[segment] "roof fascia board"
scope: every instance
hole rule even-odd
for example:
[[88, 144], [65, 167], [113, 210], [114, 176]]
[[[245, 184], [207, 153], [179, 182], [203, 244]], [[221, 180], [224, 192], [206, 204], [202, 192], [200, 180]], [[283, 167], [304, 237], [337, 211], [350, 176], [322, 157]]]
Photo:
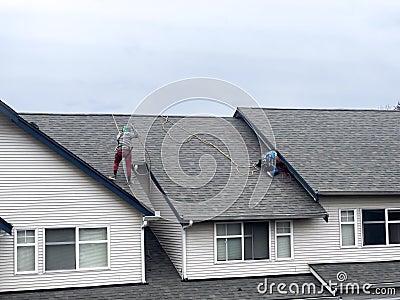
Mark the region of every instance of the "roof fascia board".
[[246, 117], [246, 115], [239, 109], [241, 108], [237, 108], [236, 113], [235, 111], [234, 117], [238, 117], [242, 118], [245, 122], [256, 134], [261, 140], [264, 144], [268, 146], [270, 150], [274, 150], [275, 148], [275, 147], [255, 125], [250, 119]]
[[180, 215], [168, 196], [153, 173], [150, 169], [149, 171], [151, 179], [156, 186], [157, 188], [163, 196], [168, 205], [172, 211], [179, 222], [180, 224], [184, 224], [185, 222], [185, 221]]
[[400, 196], [400, 191], [318, 191], [318, 195], [321, 196]]
[[[249, 221], [254, 220], [274, 220], [301, 219], [309, 219], [324, 218], [328, 216], [328, 214], [326, 213], [319, 213], [315, 214], [311, 214], [289, 215], [265, 216], [228, 216], [216, 217], [211, 220], [214, 221], [220, 221], [239, 220], [245, 220]], [[196, 221], [195, 219], [192, 221]]]
[[0, 216], [0, 229], [4, 231], [10, 235], [12, 235], [12, 228], [13, 228], [11, 224], [6, 221], [2, 218]]
[[78, 168], [121, 198], [127, 202], [143, 214], [147, 216], [154, 215], [152, 211], [143, 205], [134, 197], [115, 184], [110, 182], [106, 177], [68, 150], [31, 124], [24, 119], [2, 101], [0, 99], [0, 112], [10, 119], [12, 122], [61, 156]]
[[275, 148], [262, 133], [246, 116], [240, 109], [238, 107], [234, 115], [236, 117], [241, 117], [245, 122], [254, 132], [260, 139], [260, 140], [270, 148], [270, 150], [274, 150], [277, 152], [278, 156], [285, 165], [289, 171], [310, 195], [315, 201], [318, 201], [318, 195], [310, 186], [282, 155]]

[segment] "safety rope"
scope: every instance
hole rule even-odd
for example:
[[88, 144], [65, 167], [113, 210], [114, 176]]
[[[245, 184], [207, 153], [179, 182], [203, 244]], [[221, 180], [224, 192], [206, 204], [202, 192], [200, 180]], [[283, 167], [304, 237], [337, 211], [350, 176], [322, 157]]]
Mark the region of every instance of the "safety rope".
[[139, 132], [135, 129], [134, 125], [132, 123], [132, 125], [134, 129], [137, 134], [138, 139], [142, 146], [145, 151], [144, 159], [146, 162], [146, 154], [147, 154], [149, 162], [148, 169], [147, 168], [147, 173], [142, 174], [135, 170], [136, 173], [140, 175], [148, 175], [151, 170], [151, 158], [145, 145], [143, 141], [140, 136]]
[[117, 129], [118, 133], [120, 133], [120, 131], [117, 123], [115, 117], [113, 113], [112, 115], [114, 122], [115, 125]]
[[[196, 139], [206, 145], [209, 145], [230, 161], [232, 165], [234, 165], [238, 174], [242, 176], [252, 176], [256, 172], [261, 169], [257, 167], [258, 162], [254, 162], [254, 163], [248, 166], [241, 165], [236, 162], [230, 155], [224, 152], [221, 148], [209, 141], [203, 138], [198, 135], [191, 132], [185, 128], [178, 124], [170, 120], [168, 116], [161, 116], [164, 120], [162, 127], [163, 131], [167, 134], [170, 139], [179, 144], [184, 144], [189, 142], [194, 139]], [[169, 123], [181, 129], [186, 132], [189, 136], [183, 142], [177, 140], [170, 134], [169, 130], [165, 128], [165, 124]], [[243, 172], [239, 169], [248, 169], [248, 172]]]

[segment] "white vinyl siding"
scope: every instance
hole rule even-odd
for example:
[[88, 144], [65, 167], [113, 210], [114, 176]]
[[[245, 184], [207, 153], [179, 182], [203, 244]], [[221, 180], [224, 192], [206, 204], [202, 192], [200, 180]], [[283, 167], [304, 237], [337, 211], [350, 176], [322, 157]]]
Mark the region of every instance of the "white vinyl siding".
[[340, 234], [341, 246], [344, 247], [355, 247], [356, 245], [356, 231], [357, 227], [356, 218], [356, 209], [351, 209], [349, 210], [340, 210], [339, 212], [340, 228]]
[[[96, 286], [112, 284], [120, 284], [141, 283], [141, 234], [142, 214], [116, 195], [31, 136], [17, 127], [8, 119], [0, 115], [0, 209], [3, 218], [10, 222], [17, 229], [37, 229], [37, 274], [16, 274], [15, 248], [14, 236], [6, 235], [0, 236], [0, 292], [9, 291], [73, 287]], [[46, 272], [44, 260], [45, 254], [44, 228], [54, 228], [83, 227], [109, 227], [110, 268], [103, 270], [85, 269], [56, 272]], [[112, 156], [110, 156], [110, 167], [112, 170]]]
[[152, 183], [151, 188], [151, 201], [154, 205], [160, 212], [162, 217], [161, 219], [152, 221], [149, 223], [151, 229], [157, 238], [165, 252], [166, 252], [178, 273], [182, 276], [182, 231], [182, 227], [166, 202], [163, 195], [159, 191]]
[[[226, 278], [256, 276], [270, 276], [286, 274], [310, 273], [308, 264], [323, 263], [366, 262], [396, 260], [400, 260], [400, 253], [398, 245], [389, 245], [362, 247], [361, 208], [376, 208], [377, 203], [383, 207], [397, 207], [400, 202], [400, 197], [321, 197], [320, 202], [330, 215], [328, 224], [322, 218], [293, 220], [293, 247], [294, 259], [288, 260], [276, 260], [275, 226], [271, 226], [271, 256], [269, 260], [232, 261], [228, 263], [216, 263], [214, 253], [214, 224], [210, 222], [195, 224], [187, 230], [187, 279]], [[356, 221], [358, 225], [356, 231], [356, 247], [341, 247], [340, 236], [340, 229], [339, 210], [350, 210], [356, 208]]]

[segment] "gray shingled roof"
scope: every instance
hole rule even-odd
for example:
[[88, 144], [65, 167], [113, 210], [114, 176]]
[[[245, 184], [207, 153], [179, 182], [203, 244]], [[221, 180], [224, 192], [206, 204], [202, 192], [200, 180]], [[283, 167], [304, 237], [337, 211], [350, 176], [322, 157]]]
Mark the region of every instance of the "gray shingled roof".
[[[230, 161], [213, 148], [194, 139], [182, 145], [175, 143], [163, 130], [164, 119], [160, 117], [142, 116], [134, 116], [133, 121], [146, 145], [148, 153], [151, 158], [151, 170], [184, 220], [204, 220], [214, 217], [219, 220], [240, 219], [263, 219], [320, 217], [326, 214], [323, 208], [310, 197], [294, 178], [283, 174], [274, 178], [267, 192], [270, 183], [269, 178], [265, 173], [257, 172], [252, 176], [242, 176], [235, 170]], [[117, 130], [111, 115], [21, 114], [26, 120], [35, 122], [44, 132], [95, 168], [104, 174], [112, 174], [112, 168]], [[229, 151], [235, 154], [235, 159], [242, 164], [248, 164], [244, 154], [249, 155], [249, 161], [256, 162], [260, 156], [260, 146], [256, 136], [242, 120], [234, 118], [190, 117], [189, 122], [195, 123], [199, 132], [209, 132], [213, 134], [202, 134], [203, 137], [219, 146], [224, 151]], [[212, 168], [216, 161], [216, 169], [209, 181], [198, 185], [194, 178], [200, 174], [199, 160], [202, 169]], [[129, 115], [119, 115], [115, 117], [119, 126], [128, 123]], [[135, 196], [146, 205], [153, 208], [148, 198]], [[122, 178], [116, 182], [129, 192], [129, 188]], [[171, 131], [172, 138], [179, 138], [183, 132]], [[177, 155], [179, 159], [179, 164], [168, 165]], [[178, 122], [182, 117], [169, 117], [172, 122]], [[167, 123], [164, 128], [170, 129], [173, 124]], [[183, 172], [178, 171], [174, 166], [179, 166]], [[213, 201], [206, 200], [214, 197]], [[240, 169], [244, 173], [247, 169]]]
[[340, 283], [337, 278], [339, 272], [345, 273], [347, 278], [344, 282], [367, 283], [378, 286], [389, 285], [400, 287], [400, 261], [386, 261], [382, 262], [371, 262], [349, 263], [314, 264], [310, 265], [311, 268], [327, 282]]
[[[341, 263], [319, 264], [313, 264], [309, 266], [325, 283], [331, 286], [333, 291], [335, 291], [337, 296], [342, 295], [344, 299], [375, 299], [386, 298], [399, 299], [398, 295], [400, 291], [400, 261], [386, 261], [382, 262]], [[355, 293], [359, 293], [358, 298]]]
[[400, 193], [400, 176], [400, 111], [372, 110], [347, 110], [283, 109], [239, 108], [238, 112], [248, 119], [267, 136], [271, 136], [267, 129], [265, 118], [260, 117], [260, 111], [266, 114], [272, 127], [277, 149], [289, 162], [313, 189], [322, 192], [355, 192], [378, 193]]

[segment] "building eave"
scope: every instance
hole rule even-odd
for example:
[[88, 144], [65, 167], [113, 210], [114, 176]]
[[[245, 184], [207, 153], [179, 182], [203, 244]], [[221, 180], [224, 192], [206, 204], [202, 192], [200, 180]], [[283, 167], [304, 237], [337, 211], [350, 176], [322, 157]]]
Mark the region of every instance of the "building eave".
[[12, 230], [13, 226], [2, 218], [0, 216], [0, 229], [11, 235], [12, 234]]
[[140, 212], [145, 215], [155, 215], [152, 211], [141, 203], [133, 196], [108, 179], [108, 178], [95, 169], [61, 145], [44, 133], [34, 124], [32, 124], [27, 121], [2, 101], [0, 99], [0, 112], [12, 121], [16, 125], [45, 145], [88, 175], [114, 193], [122, 199], [131, 205]]

